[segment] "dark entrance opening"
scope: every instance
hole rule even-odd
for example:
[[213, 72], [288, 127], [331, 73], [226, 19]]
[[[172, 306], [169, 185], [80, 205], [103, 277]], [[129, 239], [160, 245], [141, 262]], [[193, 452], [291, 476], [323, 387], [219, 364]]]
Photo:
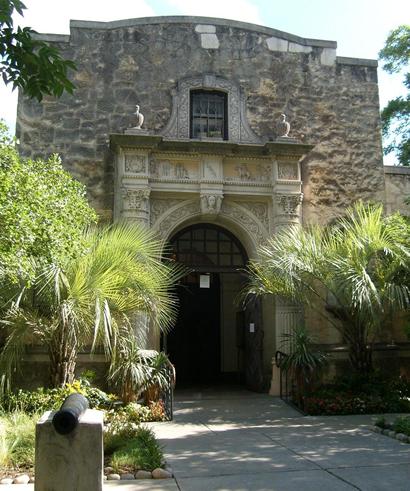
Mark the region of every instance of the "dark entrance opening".
[[244, 369], [243, 334], [237, 330], [243, 328], [237, 323], [241, 309], [235, 301], [245, 280], [243, 272], [247, 262], [247, 254], [238, 239], [228, 231], [213, 224], [197, 224], [181, 230], [171, 240], [171, 254], [175, 260], [188, 266], [191, 271], [178, 285], [179, 313], [175, 326], [164, 340], [164, 347], [176, 368], [177, 376], [177, 388], [192, 385], [200, 386], [213, 385], [220, 383], [235, 383], [242, 382]]
[[210, 288], [200, 288], [199, 273], [191, 273], [183, 279], [178, 288], [179, 304], [179, 314], [176, 324], [171, 332], [167, 337], [167, 350], [178, 374], [178, 386], [182, 386], [195, 384], [204, 385], [217, 383], [221, 374], [220, 353], [220, 285], [218, 272], [210, 274]]

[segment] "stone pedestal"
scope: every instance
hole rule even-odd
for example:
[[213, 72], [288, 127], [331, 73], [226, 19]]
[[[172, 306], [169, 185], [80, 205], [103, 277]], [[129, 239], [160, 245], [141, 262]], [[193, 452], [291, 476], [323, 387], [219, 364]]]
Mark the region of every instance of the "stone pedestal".
[[56, 432], [52, 424], [53, 412], [49, 411], [42, 416], [36, 427], [35, 467], [35, 491], [101, 491], [103, 480], [103, 412], [95, 410], [87, 410], [81, 417], [79, 423], [72, 433], [65, 435], [61, 435]]
[[124, 130], [124, 134], [129, 135], [134, 135], [143, 136], [150, 135], [150, 133], [148, 130], [140, 128], [129, 128]]
[[269, 395], [275, 396], [279, 396], [280, 394], [280, 369], [278, 368], [273, 359], [272, 366], [272, 377], [269, 391]]

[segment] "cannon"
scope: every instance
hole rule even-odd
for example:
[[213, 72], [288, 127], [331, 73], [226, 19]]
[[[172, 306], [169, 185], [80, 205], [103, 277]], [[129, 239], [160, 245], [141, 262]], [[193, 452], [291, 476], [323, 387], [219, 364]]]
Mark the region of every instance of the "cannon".
[[61, 407], [53, 416], [52, 423], [57, 433], [64, 435], [71, 433], [76, 427], [81, 416], [89, 407], [89, 402], [86, 397], [79, 393], [73, 393], [66, 398]]

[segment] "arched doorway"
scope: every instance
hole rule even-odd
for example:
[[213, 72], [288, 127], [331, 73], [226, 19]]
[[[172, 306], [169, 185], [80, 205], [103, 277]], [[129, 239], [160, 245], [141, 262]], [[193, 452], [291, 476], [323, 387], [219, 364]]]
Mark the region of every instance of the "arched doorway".
[[164, 348], [168, 353], [172, 362], [176, 366], [178, 387], [193, 385], [214, 385], [220, 383], [240, 383], [244, 381], [245, 362], [244, 344], [245, 340], [243, 320], [244, 314], [236, 301], [245, 281], [244, 269], [248, 260], [247, 253], [238, 239], [228, 230], [211, 223], [201, 223], [184, 228], [174, 235], [170, 241], [173, 258], [189, 267], [191, 271], [181, 282], [178, 288], [179, 304], [179, 313], [175, 326], [164, 340]]

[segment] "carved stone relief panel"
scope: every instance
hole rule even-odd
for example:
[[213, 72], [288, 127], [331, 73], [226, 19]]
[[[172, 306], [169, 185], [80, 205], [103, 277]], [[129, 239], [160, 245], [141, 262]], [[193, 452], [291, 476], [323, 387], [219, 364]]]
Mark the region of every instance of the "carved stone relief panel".
[[224, 181], [254, 182], [270, 184], [272, 180], [272, 164], [267, 162], [240, 162], [229, 159], [224, 164]]
[[159, 198], [155, 198], [150, 200], [150, 212], [151, 226], [154, 226], [158, 219], [168, 211], [175, 206], [183, 202], [185, 200], [181, 199], [167, 198], [163, 199]]
[[261, 202], [243, 201], [239, 201], [235, 203], [245, 208], [257, 218], [263, 225], [267, 231], [269, 228], [269, 222], [268, 203]]
[[147, 156], [129, 153], [125, 153], [124, 158], [125, 173], [142, 174], [147, 174], [147, 160], [148, 162]]
[[159, 158], [152, 158], [150, 162], [150, 177], [156, 179], [184, 181], [192, 179], [198, 179], [198, 162], [181, 160], [183, 161]]
[[178, 224], [192, 217], [200, 214], [200, 204], [199, 200], [185, 201], [187, 200], [181, 202], [181, 206], [174, 208], [168, 213], [163, 214], [155, 223], [154, 228], [157, 229], [160, 235], [163, 239], [167, 239], [172, 231], [178, 226]]
[[220, 180], [221, 178], [220, 162], [217, 161], [212, 159], [206, 158], [203, 160], [202, 167], [202, 178], [207, 181], [213, 181]]
[[302, 203], [303, 199], [303, 193], [299, 193], [295, 194], [276, 194], [276, 202], [278, 206], [278, 210], [279, 214], [285, 215], [292, 216], [298, 215], [297, 208]]
[[252, 239], [254, 241], [258, 244], [262, 243], [268, 236], [268, 231], [253, 215], [243, 208], [236, 203], [224, 201], [221, 208], [221, 214], [226, 216], [234, 221], [240, 225]]
[[298, 164], [294, 163], [282, 162], [278, 162], [278, 179], [287, 180], [297, 180], [298, 178]]

